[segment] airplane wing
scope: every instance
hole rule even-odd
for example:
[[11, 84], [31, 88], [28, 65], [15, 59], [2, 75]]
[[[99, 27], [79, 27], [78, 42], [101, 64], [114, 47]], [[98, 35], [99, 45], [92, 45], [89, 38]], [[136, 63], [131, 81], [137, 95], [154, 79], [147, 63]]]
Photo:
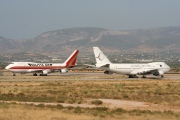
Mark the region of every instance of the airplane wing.
[[40, 73], [47, 74], [51, 72], [57, 72], [64, 73], [68, 72], [68, 69], [67, 68], [64, 68], [60, 69], [49, 69], [35, 70], [28, 70], [28, 72], [36, 73]]
[[43, 71], [44, 70], [39, 70], [29, 69], [28, 72], [38, 72], [39, 73]]
[[85, 65], [88, 67], [100, 68], [105, 67], [109, 67], [110, 64], [100, 65], [96, 66], [96, 65], [84, 64]]
[[87, 66], [86, 68], [91, 67], [93, 67], [98, 68], [94, 65], [86, 64], [83, 64]]
[[157, 69], [150, 69], [148, 70], [135, 70], [130, 73], [133, 74], [137, 74], [141, 75], [152, 74], [158, 71]]

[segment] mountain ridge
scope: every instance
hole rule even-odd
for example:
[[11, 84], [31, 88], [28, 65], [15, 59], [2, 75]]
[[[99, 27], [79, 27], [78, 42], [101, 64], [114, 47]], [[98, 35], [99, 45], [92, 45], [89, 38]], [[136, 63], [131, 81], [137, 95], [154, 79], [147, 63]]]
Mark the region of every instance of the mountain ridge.
[[67, 53], [67, 54], [71, 53], [75, 49], [79, 49], [84, 54], [88, 54], [92, 53], [92, 47], [97, 46], [105, 50], [109, 53], [119, 52], [130, 53], [153, 53], [171, 51], [175, 52], [179, 52], [180, 48], [180, 27], [179, 26], [175, 27], [168, 27], [154, 28], [146, 29], [124, 30], [112, 30], [94, 27], [71, 28], [56, 30], [45, 32], [32, 39], [26, 40], [14, 40], [0, 37], [1, 44], [0, 42], [1, 53], [20, 52], [32, 52], [44, 54], [63, 54]]

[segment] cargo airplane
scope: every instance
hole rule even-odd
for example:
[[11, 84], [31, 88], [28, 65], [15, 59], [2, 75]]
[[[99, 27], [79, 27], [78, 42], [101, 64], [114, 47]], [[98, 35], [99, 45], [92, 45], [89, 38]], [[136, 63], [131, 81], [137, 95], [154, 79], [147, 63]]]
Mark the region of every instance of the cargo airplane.
[[164, 62], [159, 62], [143, 63], [145, 64], [139, 63], [111, 63], [109, 60], [98, 47], [93, 47], [94, 55], [95, 55], [96, 63], [95, 65], [91, 65], [85, 64], [88, 66], [95, 67], [99, 69], [105, 70], [104, 74], [111, 74], [115, 73], [128, 75], [130, 79], [131, 78], [135, 78], [139, 77], [136, 75], [142, 75], [143, 78], [146, 78], [146, 75], [153, 74], [151, 75], [157, 76], [164, 77], [164, 73], [168, 72], [170, 69], [170, 67]]
[[33, 73], [33, 76], [37, 76], [37, 73], [40, 73], [40, 76], [46, 76], [51, 72], [55, 72], [66, 73], [68, 72], [68, 68], [71, 68], [75, 66], [76, 65], [76, 61], [79, 51], [80, 50], [75, 50], [70, 56], [64, 63], [43, 63], [27, 62], [13, 62], [6, 67], [7, 70], [13, 72], [13, 76], [17, 75], [14, 73], [22, 73], [20, 74], [29, 73]]

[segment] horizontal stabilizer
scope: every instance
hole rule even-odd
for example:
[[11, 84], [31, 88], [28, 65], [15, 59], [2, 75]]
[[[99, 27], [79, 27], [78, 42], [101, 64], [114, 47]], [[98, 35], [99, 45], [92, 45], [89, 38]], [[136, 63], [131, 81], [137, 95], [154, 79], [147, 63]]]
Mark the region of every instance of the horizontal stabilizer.
[[87, 64], [83, 64], [89, 67], [101, 68], [101, 67], [105, 68], [104, 67], [108, 68], [110, 65], [111, 64], [104, 64], [106, 65], [99, 64], [93, 65]]
[[96, 67], [96, 65], [84, 64], [85, 65], [89, 67]]

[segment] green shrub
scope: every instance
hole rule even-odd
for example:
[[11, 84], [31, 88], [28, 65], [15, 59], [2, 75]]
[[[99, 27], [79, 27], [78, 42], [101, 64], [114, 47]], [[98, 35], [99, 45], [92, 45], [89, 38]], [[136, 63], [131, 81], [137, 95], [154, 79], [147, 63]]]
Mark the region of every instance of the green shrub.
[[91, 102], [91, 104], [100, 105], [104, 103], [100, 100], [95, 100]]
[[96, 107], [92, 109], [99, 111], [100, 112], [104, 111], [108, 111], [108, 107]]
[[74, 110], [74, 113], [81, 113], [82, 111], [80, 107], [76, 107]]
[[60, 99], [56, 101], [59, 103], [64, 103], [66, 101], [62, 99]]
[[63, 105], [59, 104], [57, 104], [57, 108], [59, 109], [63, 109], [64, 108]]
[[127, 111], [121, 108], [118, 108], [114, 110], [111, 112], [118, 114], [122, 114], [127, 112]]
[[37, 107], [44, 108], [46, 106], [43, 104], [38, 104]]

